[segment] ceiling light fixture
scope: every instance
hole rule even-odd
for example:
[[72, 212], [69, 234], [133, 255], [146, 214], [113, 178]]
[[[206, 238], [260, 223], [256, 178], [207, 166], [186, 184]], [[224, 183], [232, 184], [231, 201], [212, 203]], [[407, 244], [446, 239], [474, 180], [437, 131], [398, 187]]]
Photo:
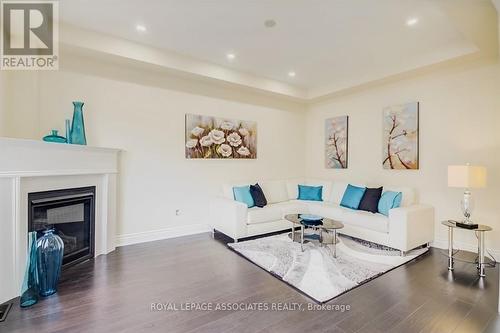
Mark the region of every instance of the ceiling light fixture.
[[291, 77], [295, 77], [296, 75], [297, 74], [293, 71], [289, 71], [291, 72], [288, 72], [288, 76]]
[[265, 20], [264, 23], [265, 27], [270, 28], [275, 27], [276, 25], [276, 21], [272, 19], [267, 19], [269, 20]]
[[137, 26], [136, 24], [136, 30], [140, 32], [146, 32], [147, 30], [147, 28], [143, 25], [138, 24]]
[[419, 18], [410, 18], [406, 21], [406, 25], [409, 26], [413, 26], [417, 24], [419, 20], [417, 19]]
[[237, 56], [233, 53], [228, 53], [227, 55], [226, 53], [226, 58], [229, 60], [234, 60], [236, 57]]

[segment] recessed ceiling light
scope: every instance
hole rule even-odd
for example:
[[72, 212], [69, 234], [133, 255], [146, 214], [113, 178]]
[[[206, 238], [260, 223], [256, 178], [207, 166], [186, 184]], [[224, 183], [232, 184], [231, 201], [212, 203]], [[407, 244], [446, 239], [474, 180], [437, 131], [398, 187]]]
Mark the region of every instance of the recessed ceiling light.
[[296, 72], [292, 71], [290, 71], [289, 73], [288, 71], [288, 76], [291, 77], [295, 77], [296, 76]]
[[237, 56], [233, 53], [228, 53], [227, 55], [226, 53], [226, 58], [229, 60], [234, 60], [236, 57]]
[[265, 20], [264, 23], [265, 27], [270, 28], [275, 27], [276, 25], [276, 21], [272, 19], [267, 19], [269, 20]]
[[413, 26], [417, 24], [419, 20], [417, 19], [419, 18], [410, 18], [406, 21], [406, 25], [409, 26]]
[[143, 25], [138, 24], [137, 26], [136, 24], [136, 30], [140, 32], [146, 32], [147, 30], [147, 28]]

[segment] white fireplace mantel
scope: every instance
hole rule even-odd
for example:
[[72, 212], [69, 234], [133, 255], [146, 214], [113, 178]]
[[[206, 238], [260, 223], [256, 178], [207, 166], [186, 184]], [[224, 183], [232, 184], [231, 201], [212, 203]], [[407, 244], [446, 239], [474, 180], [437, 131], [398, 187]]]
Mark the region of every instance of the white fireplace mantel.
[[27, 193], [59, 189], [89, 186], [96, 186], [95, 237], [95, 256], [108, 253], [115, 249], [116, 233], [116, 186], [118, 170], [119, 149], [104, 148], [44, 142], [40, 141], [5, 138], [0, 138], [0, 282], [0, 303], [4, 302], [18, 296], [24, 273], [27, 248], [28, 214]]

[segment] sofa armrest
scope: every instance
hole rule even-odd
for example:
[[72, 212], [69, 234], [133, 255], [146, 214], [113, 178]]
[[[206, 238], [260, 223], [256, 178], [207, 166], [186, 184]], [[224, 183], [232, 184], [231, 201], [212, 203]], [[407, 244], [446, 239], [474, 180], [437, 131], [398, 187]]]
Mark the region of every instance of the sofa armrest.
[[248, 207], [243, 203], [222, 197], [216, 197], [211, 199], [210, 204], [210, 223], [213, 228], [231, 237], [235, 240], [246, 236], [246, 231], [247, 213]]
[[432, 241], [434, 238], [434, 207], [427, 205], [414, 205], [406, 207], [402, 207], [389, 210], [389, 235], [390, 243], [396, 248], [402, 251], [407, 251]]

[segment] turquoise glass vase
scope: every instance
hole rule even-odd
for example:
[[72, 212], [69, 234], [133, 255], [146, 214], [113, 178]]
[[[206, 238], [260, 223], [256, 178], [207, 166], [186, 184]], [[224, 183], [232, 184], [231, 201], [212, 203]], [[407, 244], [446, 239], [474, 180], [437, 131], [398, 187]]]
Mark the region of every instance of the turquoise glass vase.
[[69, 142], [72, 144], [86, 145], [85, 127], [84, 124], [83, 108], [84, 102], [75, 101], [73, 102], [74, 108], [73, 116], [70, 134], [70, 138]]
[[37, 241], [37, 263], [39, 287], [39, 292], [41, 296], [49, 296], [53, 294], [57, 291], [57, 285], [59, 281], [62, 265], [64, 249], [64, 244], [61, 238], [55, 234], [53, 229], [48, 229], [44, 231], [44, 235]]
[[43, 141], [49, 142], [60, 143], [66, 143], [67, 139], [66, 138], [61, 136], [58, 134], [58, 130], [52, 130], [50, 135], [43, 137]]
[[26, 268], [24, 280], [22, 285], [20, 301], [20, 307], [28, 307], [33, 305], [38, 302], [38, 289], [37, 266], [37, 235], [36, 231], [28, 232], [28, 248]]

